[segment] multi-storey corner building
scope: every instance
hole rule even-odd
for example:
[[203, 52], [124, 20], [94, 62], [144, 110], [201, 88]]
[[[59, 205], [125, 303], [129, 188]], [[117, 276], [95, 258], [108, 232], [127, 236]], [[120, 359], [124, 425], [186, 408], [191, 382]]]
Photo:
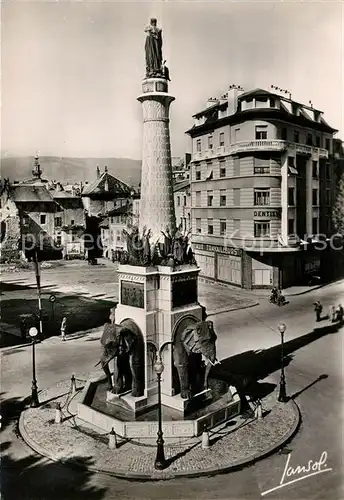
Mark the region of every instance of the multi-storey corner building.
[[[247, 92], [233, 85], [223, 97], [209, 99], [206, 108], [193, 116], [195, 125], [186, 132], [192, 137], [191, 183], [193, 244], [197, 260], [205, 276], [247, 288], [277, 285], [284, 288], [301, 281], [307, 274], [315, 271], [321, 273], [328, 263], [329, 251], [316, 250], [326, 246], [326, 237], [332, 235], [331, 210], [334, 190], [333, 169], [333, 135], [336, 131], [325, 122], [322, 112], [314, 108], [312, 104], [304, 105], [292, 100], [290, 95], [257, 89]], [[319, 245], [319, 238], [325, 242]]]

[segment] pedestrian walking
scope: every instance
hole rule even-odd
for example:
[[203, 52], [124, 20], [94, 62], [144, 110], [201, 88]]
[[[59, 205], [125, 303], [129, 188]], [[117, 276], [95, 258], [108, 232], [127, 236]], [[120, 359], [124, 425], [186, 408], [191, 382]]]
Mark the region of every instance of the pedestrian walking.
[[329, 308], [329, 320], [331, 323], [335, 322], [336, 316], [336, 309], [334, 305], [330, 305]]
[[314, 304], [314, 308], [316, 315], [316, 320], [318, 323], [321, 319], [321, 314], [323, 307], [320, 302], [321, 301], [316, 301]]
[[337, 321], [342, 322], [343, 320], [344, 314], [344, 310], [341, 304], [339, 304], [336, 311], [336, 317]]
[[66, 337], [67, 322], [67, 318], [65, 317], [64, 316], [61, 325], [61, 333], [62, 341], [64, 341], [66, 340], [65, 335]]

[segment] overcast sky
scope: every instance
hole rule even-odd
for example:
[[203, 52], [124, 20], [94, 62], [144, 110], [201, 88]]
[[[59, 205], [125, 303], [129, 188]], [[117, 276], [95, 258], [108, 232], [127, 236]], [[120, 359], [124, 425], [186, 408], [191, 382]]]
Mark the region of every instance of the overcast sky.
[[142, 116], [141, 106], [136, 98], [141, 92], [141, 80], [145, 76], [144, 29], [151, 16], [156, 17], [163, 30], [163, 51], [171, 77], [170, 91], [177, 99], [171, 106], [171, 130], [172, 156], [180, 156], [190, 149], [190, 141], [184, 133], [192, 124], [191, 116], [204, 107], [208, 97], [221, 95], [231, 83], [240, 84], [246, 89], [261, 87], [269, 89], [271, 84], [290, 90], [294, 99], [307, 103], [311, 99], [315, 107], [325, 112], [325, 119], [335, 128], [344, 131], [343, 68], [344, 48], [343, 25], [343, 4], [339, 2], [270, 2], [181, 1], [159, 2], [78, 2], [8, 2], [2, 5], [2, 155], [33, 155], [37, 151], [42, 155], [93, 157], [124, 157], [141, 159]]

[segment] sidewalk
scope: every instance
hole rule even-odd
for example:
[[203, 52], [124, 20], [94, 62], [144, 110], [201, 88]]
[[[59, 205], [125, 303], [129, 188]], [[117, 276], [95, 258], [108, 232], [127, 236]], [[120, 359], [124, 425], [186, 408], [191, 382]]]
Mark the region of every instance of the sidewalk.
[[28, 345], [29, 341], [22, 338], [20, 329], [16, 326], [2, 321], [0, 321], [0, 348], [4, 348], [9, 347], [18, 346], [18, 341], [22, 345]]
[[[249, 415], [237, 417], [231, 421], [232, 425], [222, 425], [210, 433], [210, 447], [204, 450], [201, 445], [202, 436], [174, 441], [165, 438], [165, 456], [169, 467], [162, 471], [155, 470], [154, 463], [156, 452], [156, 440], [129, 441], [118, 437], [116, 449], [109, 449], [109, 435], [86, 426], [84, 422], [76, 418], [77, 403], [82, 391], [78, 381], [78, 392], [73, 395], [69, 394], [70, 380], [66, 380], [38, 395], [41, 402], [40, 408], [29, 408], [23, 411], [20, 417], [19, 428], [21, 435], [28, 445], [38, 453], [54, 461], [62, 462], [72, 467], [80, 467], [122, 478], [137, 480], [160, 480], [181, 477], [198, 477], [202, 475], [214, 475], [220, 472], [237, 470], [271, 454], [281, 448], [291, 439], [298, 429], [300, 422], [300, 415], [297, 405], [291, 400], [286, 403], [278, 403], [276, 391], [270, 394], [262, 400], [263, 418], [258, 420]], [[61, 403], [64, 418], [62, 423], [55, 423], [56, 403]]]
[[[209, 278], [199, 277], [199, 282], [203, 284], [217, 286], [223, 289], [228, 289], [241, 296], [252, 297], [263, 298], [265, 299], [269, 297], [271, 293], [271, 288], [254, 289], [252, 290], [243, 289], [227, 283], [223, 283], [215, 282]], [[343, 279], [338, 280], [311, 286], [293, 286], [286, 289], [282, 290], [283, 293], [286, 297], [291, 296], [295, 296], [302, 295], [335, 283], [344, 283]]]
[[256, 297], [249, 296], [245, 293], [241, 293], [241, 290], [224, 287], [215, 282], [203, 282], [200, 278], [199, 282], [198, 299], [199, 302], [206, 307], [207, 315], [210, 316], [226, 312], [253, 307], [259, 305], [259, 303], [256, 299]]

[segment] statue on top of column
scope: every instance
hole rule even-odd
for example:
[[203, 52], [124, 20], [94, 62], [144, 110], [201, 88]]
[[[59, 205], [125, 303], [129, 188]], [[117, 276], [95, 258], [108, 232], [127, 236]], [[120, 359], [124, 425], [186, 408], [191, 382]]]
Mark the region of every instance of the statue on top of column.
[[147, 33], [145, 45], [146, 63], [146, 77], [156, 77], [165, 78], [169, 80], [169, 74], [168, 69], [165, 65], [162, 56], [162, 29], [157, 27], [157, 21], [154, 17], [150, 21], [150, 25], [145, 28], [145, 33]]

